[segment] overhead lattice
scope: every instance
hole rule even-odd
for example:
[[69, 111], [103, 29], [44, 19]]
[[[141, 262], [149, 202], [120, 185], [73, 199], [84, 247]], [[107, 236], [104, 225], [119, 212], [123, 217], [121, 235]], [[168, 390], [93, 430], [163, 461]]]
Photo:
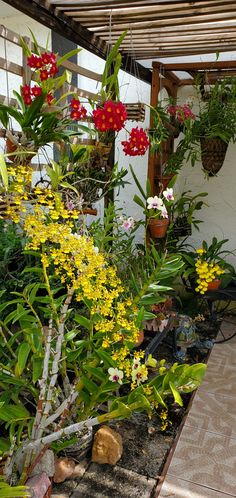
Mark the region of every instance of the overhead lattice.
[[[127, 63], [129, 56], [139, 61], [181, 56], [232, 51], [236, 50], [236, 0], [131, 0], [4, 0], [8, 3], [62, 34], [73, 39], [93, 52], [105, 57], [109, 44], [113, 43], [123, 31], [127, 30], [127, 35], [124, 40], [121, 48]], [[143, 79], [150, 80], [147, 71], [140, 75]], [[227, 63], [223, 69], [231, 68]]]

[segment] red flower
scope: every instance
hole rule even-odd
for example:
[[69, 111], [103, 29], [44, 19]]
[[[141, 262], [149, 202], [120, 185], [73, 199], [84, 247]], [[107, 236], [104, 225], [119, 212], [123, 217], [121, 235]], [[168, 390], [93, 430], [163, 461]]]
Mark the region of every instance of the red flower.
[[146, 152], [149, 146], [149, 140], [147, 135], [143, 129], [144, 128], [140, 128], [136, 127], [131, 130], [129, 139], [126, 141], [122, 141], [121, 144], [122, 144], [125, 155], [135, 156], [140, 155], [144, 155]]
[[24, 85], [23, 85], [21, 89], [22, 96], [30, 96], [31, 94], [31, 90], [30, 85], [26, 85], [28, 84]]
[[42, 93], [42, 88], [38, 86], [37, 87], [36, 85], [32, 87], [31, 91], [33, 96], [36, 97], [40, 96]]
[[40, 71], [40, 77], [41, 81], [47, 80], [49, 76], [49, 74], [47, 70], [45, 69], [44, 69]]
[[49, 106], [52, 105], [52, 101], [54, 100], [54, 97], [52, 93], [50, 92], [48, 92], [46, 97], [47, 101], [47, 102]]
[[82, 106], [78, 109], [73, 109], [70, 114], [71, 119], [75, 120], [79, 120], [86, 117], [87, 111], [85, 107]]
[[30, 95], [23, 95], [23, 99], [25, 104], [28, 105], [30, 105], [32, 103], [32, 99]]
[[81, 107], [81, 103], [80, 103], [79, 99], [73, 98], [70, 103], [70, 105], [71, 109], [75, 109], [75, 110], [80, 108]]
[[167, 109], [167, 111], [170, 115], [175, 117], [179, 123], [183, 123], [186, 119], [195, 119], [196, 117], [192, 112], [190, 108], [187, 104], [182, 105], [184, 106], [177, 105], [169, 106]]
[[27, 63], [30, 67], [34, 69], [38, 69], [42, 68], [43, 64], [42, 58], [33, 54], [31, 56], [27, 58]]
[[120, 102], [106, 101], [104, 106], [93, 111], [93, 118], [95, 126], [98, 130], [103, 132], [108, 130], [119, 131], [124, 127], [125, 121], [127, 117], [125, 105]]
[[50, 69], [49, 70], [49, 75], [52, 76], [53, 76], [58, 73], [58, 68], [56, 64], [52, 64]]
[[44, 65], [50, 64], [51, 62], [51, 54], [50, 54], [46, 52], [41, 54], [41, 58], [43, 62]]

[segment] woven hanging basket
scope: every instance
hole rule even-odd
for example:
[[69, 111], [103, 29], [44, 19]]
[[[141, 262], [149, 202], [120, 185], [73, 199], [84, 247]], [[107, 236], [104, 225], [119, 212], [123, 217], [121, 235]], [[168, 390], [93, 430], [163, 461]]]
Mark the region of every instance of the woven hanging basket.
[[203, 168], [208, 172], [209, 176], [215, 176], [221, 168], [224, 162], [225, 157], [228, 145], [222, 139], [218, 138], [200, 138], [201, 150], [201, 157]]

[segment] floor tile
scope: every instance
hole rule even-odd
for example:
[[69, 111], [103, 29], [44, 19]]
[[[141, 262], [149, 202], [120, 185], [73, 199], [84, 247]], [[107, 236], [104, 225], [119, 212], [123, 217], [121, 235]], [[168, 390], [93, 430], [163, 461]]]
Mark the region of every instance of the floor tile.
[[212, 394], [204, 391], [199, 390], [195, 397], [191, 408], [186, 420], [185, 425], [213, 432], [227, 436], [236, 438], [236, 405], [235, 398], [216, 394]]
[[230, 495], [220, 492], [212, 490], [212, 489], [197, 485], [190, 482], [167, 475], [158, 498], [230, 498]]
[[191, 482], [197, 484], [211, 488], [222, 493], [229, 494], [236, 497], [236, 439], [187, 426], [185, 426], [181, 434], [174, 453], [168, 472], [168, 474]]
[[231, 366], [227, 363], [224, 365], [219, 365], [216, 361], [213, 365], [209, 363], [205, 376], [201, 385], [199, 388], [199, 392], [205, 391], [214, 394], [219, 394], [232, 397], [236, 397], [236, 367]]
[[[233, 336], [236, 332], [236, 324], [231, 322], [223, 321], [220, 327], [223, 333], [226, 338]], [[224, 338], [220, 330], [217, 337], [217, 340], [221, 340]], [[236, 341], [236, 336], [235, 336], [230, 339], [230, 343]]]

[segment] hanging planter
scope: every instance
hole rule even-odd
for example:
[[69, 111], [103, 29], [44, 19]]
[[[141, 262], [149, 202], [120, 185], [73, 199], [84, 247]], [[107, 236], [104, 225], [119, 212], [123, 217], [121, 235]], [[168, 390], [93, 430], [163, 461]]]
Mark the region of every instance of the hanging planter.
[[177, 218], [174, 223], [173, 230], [174, 235], [178, 238], [181, 237], [186, 237], [191, 235], [192, 233], [192, 228], [190, 223], [188, 223], [186, 216], [182, 216]]
[[215, 176], [221, 168], [224, 162], [225, 157], [228, 146], [228, 143], [224, 142], [221, 138], [203, 138], [203, 136], [200, 140], [201, 150], [201, 157], [202, 163], [204, 170], [208, 172], [209, 176]]
[[143, 122], [145, 118], [145, 104], [141, 103], [129, 103], [125, 104], [127, 116], [127, 120]]
[[167, 218], [160, 219], [150, 218], [148, 223], [150, 232], [152, 238], [164, 238], [166, 234], [169, 223], [169, 219]]

